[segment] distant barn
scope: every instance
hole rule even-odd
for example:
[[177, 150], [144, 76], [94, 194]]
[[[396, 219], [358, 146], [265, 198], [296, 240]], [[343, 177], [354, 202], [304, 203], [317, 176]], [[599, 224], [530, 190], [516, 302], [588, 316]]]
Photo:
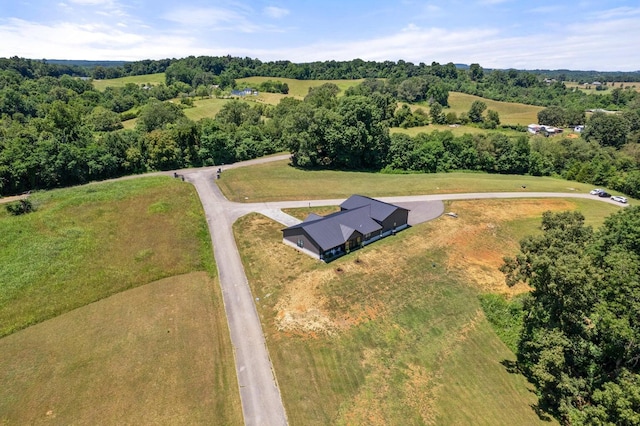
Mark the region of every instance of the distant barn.
[[329, 261], [394, 233], [407, 227], [409, 210], [398, 206], [360, 195], [353, 195], [340, 205], [341, 211], [324, 216], [311, 214], [299, 224], [283, 229], [283, 242], [323, 261]]

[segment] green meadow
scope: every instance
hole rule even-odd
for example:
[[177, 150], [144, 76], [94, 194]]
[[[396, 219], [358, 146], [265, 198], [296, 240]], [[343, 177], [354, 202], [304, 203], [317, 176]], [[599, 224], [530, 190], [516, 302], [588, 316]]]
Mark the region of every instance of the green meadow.
[[[197, 195], [190, 185], [167, 178], [159, 177], [89, 185], [73, 188], [34, 193], [30, 198], [37, 208], [35, 213], [15, 217], [10, 215], [3, 208], [0, 214], [0, 246], [4, 247], [0, 254], [0, 274], [3, 278], [0, 290], [0, 335], [5, 335], [116, 293], [163, 278], [199, 270], [215, 270], [207, 246], [208, 234]], [[169, 236], [160, 229], [172, 229], [175, 234]]]
[[301, 170], [290, 166], [287, 160], [254, 166], [249, 169], [241, 168], [226, 170], [217, 182], [223, 192], [231, 201], [246, 202], [311, 199], [328, 199], [346, 197], [355, 193], [372, 196], [384, 196], [474, 192], [588, 192], [592, 187], [586, 184], [549, 177], [541, 177], [464, 172], [424, 174], [417, 173], [401, 174], [385, 174], [364, 172], [342, 171]]
[[182, 424], [205, 423], [217, 418], [222, 424], [241, 424], [242, 416], [231, 345], [207, 227], [201, 205], [194, 188], [187, 183], [165, 177], [144, 177], [34, 193], [29, 197], [38, 210], [22, 216], [10, 216], [3, 207], [0, 211], [0, 332], [0, 409], [0, 424], [117, 424], [130, 423]]
[[147, 84], [156, 85], [165, 83], [165, 73], [157, 73], [153, 74], [132, 76], [123, 77], [114, 79], [94, 80], [92, 82], [95, 88], [100, 91], [104, 91], [108, 87], [123, 87], [127, 84], [132, 83], [138, 85], [142, 85]]

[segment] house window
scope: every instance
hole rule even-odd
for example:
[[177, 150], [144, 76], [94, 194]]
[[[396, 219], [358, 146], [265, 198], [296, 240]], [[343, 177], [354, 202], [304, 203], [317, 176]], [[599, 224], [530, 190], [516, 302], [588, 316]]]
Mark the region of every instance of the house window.
[[304, 243], [303, 239], [298, 239], [297, 244], [297, 246], [302, 248], [304, 247]]

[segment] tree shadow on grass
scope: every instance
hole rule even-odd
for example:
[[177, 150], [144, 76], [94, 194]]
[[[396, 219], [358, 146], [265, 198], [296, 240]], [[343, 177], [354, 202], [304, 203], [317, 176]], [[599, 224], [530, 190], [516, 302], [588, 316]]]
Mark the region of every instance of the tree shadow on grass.
[[[535, 413], [541, 421], [552, 422], [553, 418], [544, 407], [539, 404], [531, 404], [530, 406]], [[507, 372], [511, 374], [516, 374], [523, 375], [523, 373], [519, 367], [516, 361], [510, 360], [502, 360], [500, 363], [504, 366]], [[529, 386], [528, 391], [535, 394], [535, 390]]]
[[522, 373], [518, 366], [516, 361], [508, 360], [502, 360], [500, 363], [504, 366], [507, 372], [511, 374], [522, 374]]

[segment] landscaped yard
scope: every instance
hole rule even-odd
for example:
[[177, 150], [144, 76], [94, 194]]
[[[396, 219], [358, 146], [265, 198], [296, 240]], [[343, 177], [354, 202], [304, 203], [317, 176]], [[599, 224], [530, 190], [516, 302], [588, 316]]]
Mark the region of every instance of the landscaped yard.
[[537, 402], [531, 387], [521, 375], [509, 373], [507, 367], [515, 356], [498, 338], [484, 316], [478, 300], [479, 295], [488, 292], [511, 294], [527, 291], [526, 287], [507, 288], [498, 269], [503, 256], [516, 252], [519, 237], [537, 231], [542, 211], [548, 210], [581, 209], [594, 225], [618, 208], [589, 200], [486, 200], [447, 202], [447, 210], [458, 212], [458, 220], [444, 216], [432, 222], [414, 227], [328, 264], [321, 263], [282, 243], [281, 226], [259, 215], [251, 215], [240, 219], [235, 226], [236, 237], [261, 318], [288, 415], [291, 424], [460, 424], [515, 425], [544, 424], [531, 407]]

